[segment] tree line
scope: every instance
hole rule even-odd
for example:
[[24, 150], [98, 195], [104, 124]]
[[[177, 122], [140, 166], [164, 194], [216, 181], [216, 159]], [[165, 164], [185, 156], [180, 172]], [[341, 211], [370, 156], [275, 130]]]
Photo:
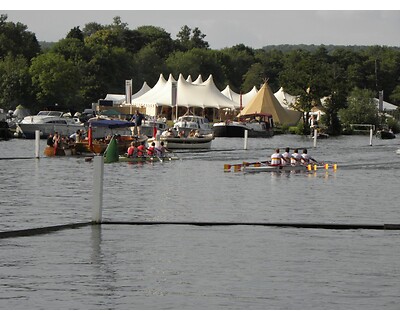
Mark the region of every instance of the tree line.
[[379, 91], [383, 91], [385, 101], [400, 105], [400, 51], [398, 47], [375, 46], [292, 46], [266, 46], [260, 49], [254, 49], [243, 44], [216, 50], [211, 49], [200, 29], [183, 26], [174, 40], [163, 28], [148, 25], [132, 29], [117, 16], [110, 25], [104, 25], [94, 22], [87, 23], [82, 29], [78, 26], [68, 31], [66, 37], [54, 43], [41, 46], [34, 35], [25, 24], [7, 21], [8, 17], [3, 14], [0, 18], [0, 107], [7, 109], [21, 104], [35, 111], [44, 107], [55, 107], [80, 110], [89, 107], [108, 93], [123, 93], [125, 79], [133, 79], [133, 93], [140, 89], [145, 80], [151, 88], [156, 83], [161, 73], [167, 76], [171, 73], [176, 79], [181, 72], [186, 77], [191, 75], [194, 80], [199, 75], [206, 79], [212, 73], [216, 85], [222, 91], [228, 84], [233, 91], [245, 93], [267, 81], [274, 92], [282, 87], [291, 95], [298, 95], [302, 111], [308, 111], [324, 97], [329, 97], [325, 106], [326, 114], [324, 121], [329, 131], [334, 133], [340, 130], [339, 113], [351, 107], [349, 96], [354, 95], [377, 97]]

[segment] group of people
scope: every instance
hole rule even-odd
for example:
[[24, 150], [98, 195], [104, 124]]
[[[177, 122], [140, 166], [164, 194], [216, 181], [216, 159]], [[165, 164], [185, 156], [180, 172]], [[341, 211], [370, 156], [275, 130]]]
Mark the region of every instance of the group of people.
[[[185, 132], [186, 131], [182, 130], [177, 133], [175, 133], [173, 128], [169, 128], [169, 129], [162, 132], [161, 136], [166, 137], [174, 137], [185, 138], [186, 136]], [[195, 129], [192, 129], [187, 136], [189, 138], [197, 138], [201, 137], [200, 131]]]
[[140, 145], [136, 147], [134, 142], [132, 142], [127, 150], [127, 155], [129, 158], [142, 157], [152, 157], [156, 156], [162, 158], [160, 157], [165, 157], [166, 153], [171, 151], [169, 151], [164, 145], [164, 143], [165, 142], [161, 141], [159, 147], [155, 147], [155, 142], [152, 142], [150, 146], [147, 149], [145, 141], [142, 141]]
[[80, 142], [83, 137], [83, 131], [81, 130], [77, 130], [77, 131], [69, 136], [64, 136], [59, 133], [60, 132], [56, 132], [53, 134], [49, 134], [48, 138], [47, 139], [47, 145], [51, 147], [68, 147], [73, 145], [77, 142]]
[[293, 151], [293, 153], [290, 153], [290, 148], [286, 147], [284, 153], [280, 153], [280, 149], [278, 147], [275, 151], [271, 156], [271, 161], [270, 165], [273, 166], [281, 166], [290, 165], [294, 166], [299, 165], [307, 165], [313, 163], [317, 163], [317, 161], [309, 155], [307, 149], [303, 149], [302, 153], [300, 154], [298, 149], [296, 147]]

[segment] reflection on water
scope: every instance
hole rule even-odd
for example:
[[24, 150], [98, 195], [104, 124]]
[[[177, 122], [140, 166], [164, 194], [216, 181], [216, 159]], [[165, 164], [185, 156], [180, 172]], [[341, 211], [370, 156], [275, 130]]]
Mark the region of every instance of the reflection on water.
[[[399, 231], [291, 229], [250, 226], [203, 227], [186, 225], [177, 226], [159, 225], [150, 226], [102, 225], [62, 231], [39, 236], [3, 239], [0, 243], [0, 308], [7, 309], [391, 309], [398, 308], [399, 266]], [[396, 193], [399, 179], [400, 157], [394, 152], [399, 148], [397, 140], [375, 140], [372, 147], [366, 137], [342, 137], [323, 140], [314, 150], [311, 139], [284, 135], [266, 139], [249, 139], [248, 150], [243, 150], [243, 139], [215, 139], [211, 150], [204, 152], [177, 152], [182, 160], [142, 165], [121, 163], [105, 165], [103, 220], [115, 221], [285, 222], [367, 224], [399, 223]], [[0, 160], [0, 231], [14, 230], [63, 224], [90, 220], [93, 182], [93, 164], [81, 158], [43, 158], [36, 160]], [[278, 174], [274, 173], [245, 174], [241, 172], [223, 172], [223, 164], [266, 160], [275, 148], [307, 147], [314, 158], [338, 164], [338, 170]], [[27, 140], [0, 142], [0, 157], [20, 156], [25, 157], [34, 155], [34, 142]], [[43, 151], [45, 141], [40, 142]]]

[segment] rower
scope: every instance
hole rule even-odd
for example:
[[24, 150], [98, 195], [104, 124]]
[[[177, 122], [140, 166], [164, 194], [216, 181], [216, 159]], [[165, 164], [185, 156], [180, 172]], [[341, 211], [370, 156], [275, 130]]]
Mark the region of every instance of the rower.
[[279, 148], [277, 148], [273, 154], [271, 156], [271, 166], [281, 166], [282, 164], [282, 160], [283, 158]]
[[303, 152], [301, 156], [301, 162], [306, 165], [311, 163], [310, 162], [318, 163], [317, 162], [317, 161], [309, 155], [308, 156], [307, 149], [303, 149]]
[[298, 152], [298, 148], [294, 149], [294, 151], [291, 156], [291, 164], [292, 166], [296, 166], [301, 165], [301, 161], [302, 157], [301, 156]]
[[290, 165], [291, 161], [291, 155], [289, 151], [291, 150], [289, 149], [291, 148], [287, 147], [286, 146], [285, 151], [282, 155], [283, 163], [285, 165]]

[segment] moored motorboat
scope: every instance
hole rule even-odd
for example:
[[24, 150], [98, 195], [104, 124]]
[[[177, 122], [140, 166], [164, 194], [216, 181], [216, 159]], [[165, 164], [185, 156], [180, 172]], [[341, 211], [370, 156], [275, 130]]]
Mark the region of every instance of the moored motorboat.
[[37, 115], [24, 117], [16, 126], [16, 136], [31, 139], [35, 138], [35, 132], [39, 130], [41, 138], [47, 138], [50, 134], [54, 134], [56, 132], [63, 136], [69, 136], [74, 133], [78, 130], [82, 130], [84, 128], [84, 124], [80, 122], [79, 118], [72, 118], [65, 116], [63, 112], [57, 111], [40, 111]]
[[248, 130], [248, 137], [271, 137], [274, 135], [273, 128], [272, 116], [268, 114], [252, 114], [245, 117], [239, 118], [239, 121], [227, 121], [215, 123], [213, 126], [214, 136], [217, 137], [244, 137], [245, 131]]
[[164, 146], [169, 149], [207, 149], [211, 148], [211, 144], [214, 137], [211, 133], [210, 135], [206, 135], [198, 137], [172, 137], [160, 136], [160, 141], [164, 142]]
[[178, 119], [174, 124], [174, 129], [178, 132], [184, 132], [185, 136], [187, 136], [192, 130], [197, 131], [198, 131], [200, 135], [208, 135], [213, 134], [213, 130], [210, 126], [208, 121], [205, 117], [194, 115], [188, 114], [186, 114], [182, 116], [178, 118]]

